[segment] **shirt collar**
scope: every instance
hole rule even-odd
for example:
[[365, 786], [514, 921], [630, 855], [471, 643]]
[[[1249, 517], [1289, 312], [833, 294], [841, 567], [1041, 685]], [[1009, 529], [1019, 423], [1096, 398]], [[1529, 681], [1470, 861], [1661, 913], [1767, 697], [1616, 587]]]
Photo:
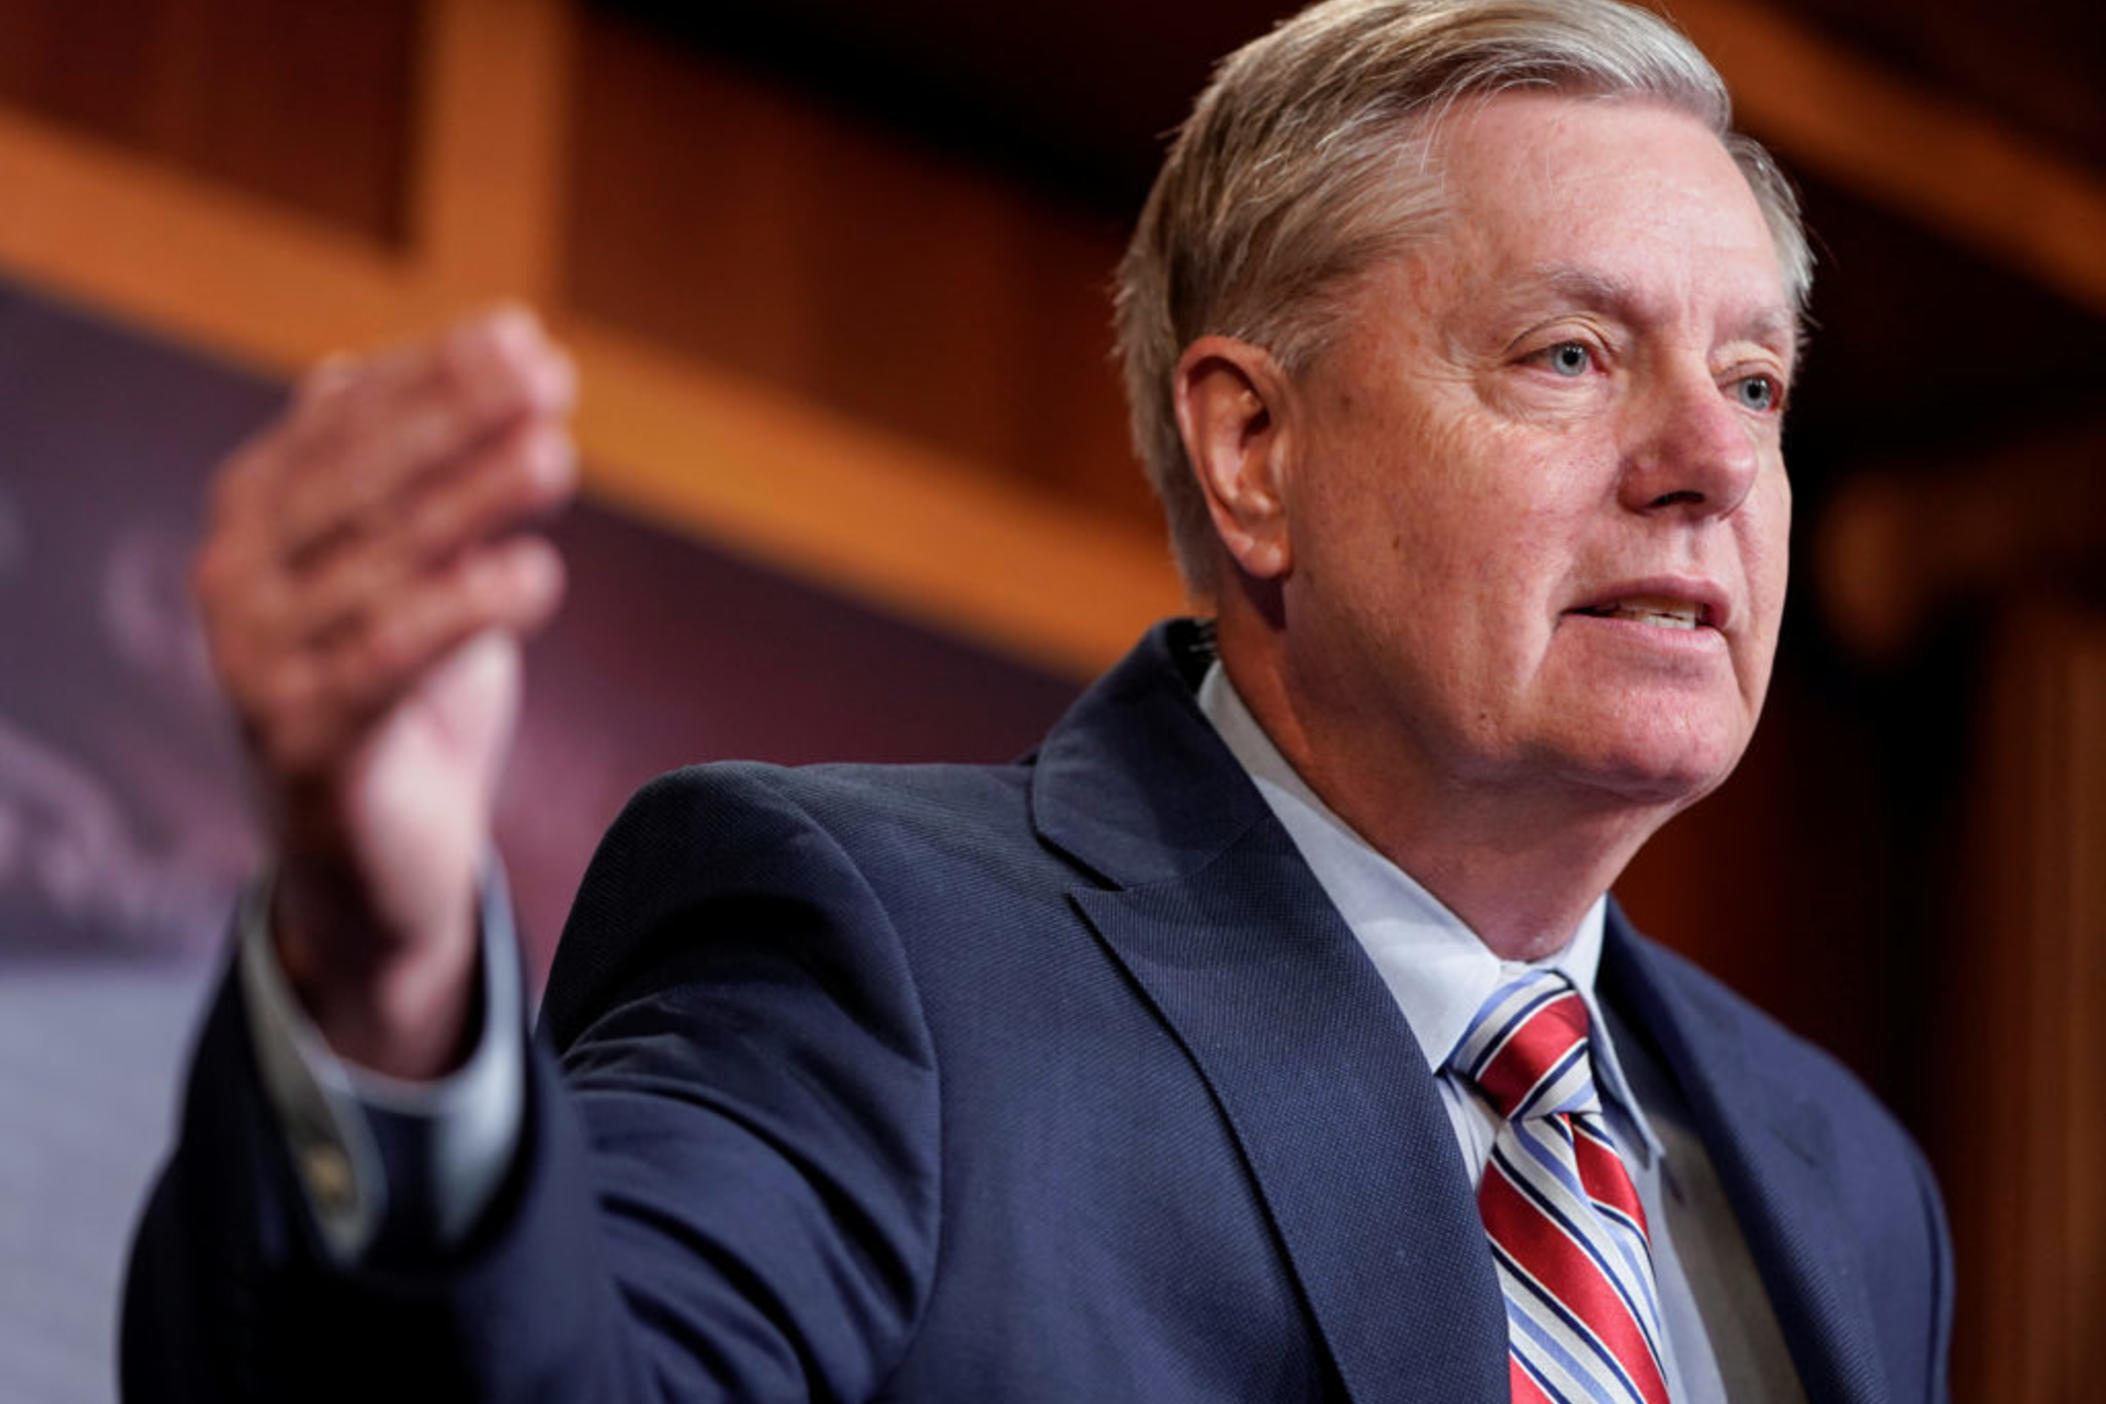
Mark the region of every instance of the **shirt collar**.
[[1604, 936], [1606, 894], [1590, 905], [1569, 941], [1557, 953], [1532, 963], [1502, 961], [1439, 899], [1371, 845], [1325, 805], [1275, 747], [1215, 661], [1198, 690], [1198, 704], [1286, 830], [1402, 1010], [1432, 1072], [1440, 1076], [1478, 1008], [1501, 985], [1528, 968], [1555, 968], [1567, 976], [1586, 1004], [1591, 1022], [1590, 1048], [1598, 1090], [1626, 1113], [1652, 1157], [1663, 1149], [1629, 1089], [1597, 1001], [1596, 978]]

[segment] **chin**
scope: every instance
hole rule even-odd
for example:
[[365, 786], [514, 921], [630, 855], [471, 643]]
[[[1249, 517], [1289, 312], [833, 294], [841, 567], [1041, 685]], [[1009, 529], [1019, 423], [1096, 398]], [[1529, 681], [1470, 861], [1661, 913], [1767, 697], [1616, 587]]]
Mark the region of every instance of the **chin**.
[[1673, 814], [1697, 802], [1715, 790], [1732, 773], [1729, 767], [1721, 770], [1700, 771], [1696, 769], [1626, 773], [1597, 782], [1596, 788], [1631, 807]]
[[1596, 739], [1596, 744], [1565, 753], [1564, 772], [1591, 790], [1630, 806], [1676, 812], [1709, 794], [1729, 777], [1746, 748], [1747, 734], [1736, 727], [1729, 735], [1677, 727], [1665, 735], [1649, 730], [1642, 734]]

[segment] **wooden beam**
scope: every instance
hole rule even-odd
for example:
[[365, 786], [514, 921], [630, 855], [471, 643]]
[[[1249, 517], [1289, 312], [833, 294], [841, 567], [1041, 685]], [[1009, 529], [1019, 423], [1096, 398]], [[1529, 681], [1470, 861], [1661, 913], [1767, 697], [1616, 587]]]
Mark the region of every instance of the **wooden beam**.
[[572, 15], [566, 0], [427, 0], [427, 26], [422, 57], [418, 151], [411, 209], [411, 237], [420, 274], [432, 281], [441, 300], [462, 309], [503, 296], [549, 306], [560, 292], [559, 263], [571, 75]]
[[2106, 175], [2056, 156], [1977, 111], [1887, 73], [1771, 9], [1744, 0], [1667, 0], [1663, 7], [1716, 64], [1734, 93], [1740, 123], [1790, 160], [1877, 200], [1999, 261], [2009, 263], [2094, 312], [2106, 312]]
[[334, 348], [381, 342], [415, 325], [426, 306], [403, 265], [383, 247], [254, 199], [0, 105], [0, 264], [16, 275], [255, 369], [283, 375]]
[[1057, 670], [1087, 674], [1121, 655], [1149, 622], [1185, 606], [1163, 537], [1025, 490], [755, 384], [743, 384], [604, 328], [584, 323], [559, 328], [580, 359], [584, 391], [579, 427], [588, 462], [588, 485], [601, 497], [734, 544], [774, 564], [861, 594]]
[[[555, 322], [577, 351], [587, 394], [578, 427], [591, 493], [1044, 666], [1085, 677], [1118, 657], [1149, 621], [1180, 606], [1181, 594], [1164, 548], [1119, 519], [1086, 512], [705, 366], [647, 348], [620, 332], [556, 315]], [[417, 333], [458, 312], [467, 285], [263, 203], [0, 109], [0, 270], [270, 374], [288, 376], [332, 349], [370, 347]]]

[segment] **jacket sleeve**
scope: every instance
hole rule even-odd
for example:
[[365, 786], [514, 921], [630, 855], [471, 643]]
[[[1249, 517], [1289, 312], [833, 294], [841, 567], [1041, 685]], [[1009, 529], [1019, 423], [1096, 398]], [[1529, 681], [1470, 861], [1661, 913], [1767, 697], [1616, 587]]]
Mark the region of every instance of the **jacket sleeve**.
[[455, 1251], [427, 1242], [382, 1242], [357, 1265], [339, 1267], [324, 1249], [259, 1085], [236, 981], [223, 986], [198, 1044], [178, 1143], [140, 1226], [126, 1298], [122, 1374], [127, 1399], [765, 1400], [866, 1398], [880, 1389], [911, 1336], [929, 1291], [937, 1245], [940, 1119], [934, 1054], [899, 939], [858, 864], [784, 791], [778, 773], [755, 767], [682, 772], [645, 788], [609, 833], [588, 872], [562, 946], [529, 1067], [520, 1155], [484, 1220]]
[[383, 1234], [418, 1233], [445, 1249], [457, 1246], [485, 1213], [517, 1154], [524, 1104], [525, 1051], [519, 953], [504, 884], [494, 872], [486, 877], [480, 907], [480, 1029], [464, 1066], [441, 1078], [408, 1083], [362, 1069], [336, 1058], [295, 997], [274, 949], [268, 922], [268, 886], [258, 884], [243, 898], [237, 920], [235, 963], [245, 1024], [263, 1090], [288, 1143], [306, 1203], [332, 1256], [339, 1262], [359, 1261]]

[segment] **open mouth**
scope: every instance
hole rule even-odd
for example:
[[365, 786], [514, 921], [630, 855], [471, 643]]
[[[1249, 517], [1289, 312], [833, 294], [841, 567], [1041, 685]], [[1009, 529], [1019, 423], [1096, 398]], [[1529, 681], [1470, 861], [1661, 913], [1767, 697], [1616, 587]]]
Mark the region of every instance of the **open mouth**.
[[1578, 608], [1570, 612], [1591, 617], [1626, 620], [1657, 628], [1691, 630], [1712, 625], [1710, 606], [1697, 601], [1661, 596], [1635, 596]]

